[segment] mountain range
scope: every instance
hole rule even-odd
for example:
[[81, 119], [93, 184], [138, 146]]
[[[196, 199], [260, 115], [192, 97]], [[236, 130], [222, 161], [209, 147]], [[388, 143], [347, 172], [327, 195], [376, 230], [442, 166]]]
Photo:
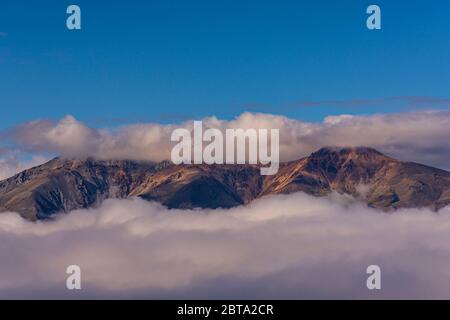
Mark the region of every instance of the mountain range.
[[388, 211], [400, 208], [427, 207], [436, 210], [450, 204], [450, 172], [416, 163], [400, 161], [385, 155], [374, 149], [365, 147], [345, 148], [326, 147], [299, 160], [281, 163], [278, 173], [272, 176], [262, 176], [258, 165], [175, 165], [168, 161], [158, 163], [122, 160], [69, 159], [58, 157], [44, 164], [24, 171], [8, 179], [0, 181], [0, 212], [12, 211], [19, 213], [28, 220], [46, 219], [57, 213], [68, 212], [75, 209], [94, 207], [109, 198], [121, 198], [138, 197], [151, 201], [156, 201], [170, 208], [229, 208], [245, 204], [267, 195], [292, 193], [301, 191], [314, 196], [326, 196], [333, 191], [343, 194], [347, 194], [366, 202], [368, 206]]

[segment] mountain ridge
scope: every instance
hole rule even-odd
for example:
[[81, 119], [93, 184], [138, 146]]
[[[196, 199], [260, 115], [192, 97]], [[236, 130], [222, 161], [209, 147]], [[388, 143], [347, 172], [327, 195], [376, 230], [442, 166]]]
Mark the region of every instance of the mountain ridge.
[[280, 163], [278, 174], [271, 176], [260, 176], [259, 165], [175, 165], [168, 161], [158, 163], [141, 161], [122, 160], [69, 159], [57, 157], [42, 165], [26, 170], [0, 182], [0, 212], [11, 211], [18, 212], [25, 218], [31, 220], [46, 219], [57, 213], [92, 207], [109, 198], [117, 198], [140, 197], [146, 200], [159, 202], [170, 208], [228, 208], [249, 203], [256, 199], [267, 195], [292, 193], [301, 191], [314, 196], [324, 196], [334, 191], [354, 196], [366, 202], [369, 206], [386, 210], [410, 207], [427, 207], [437, 210], [450, 204], [450, 173], [444, 170], [410, 162], [399, 161], [371, 148], [365, 147], [324, 147], [308, 156], [298, 160]]

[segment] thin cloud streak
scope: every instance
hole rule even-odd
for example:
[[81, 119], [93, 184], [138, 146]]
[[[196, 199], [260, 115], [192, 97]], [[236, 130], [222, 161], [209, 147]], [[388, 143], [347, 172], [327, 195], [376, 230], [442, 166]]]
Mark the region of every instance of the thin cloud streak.
[[450, 106], [450, 98], [444, 98], [428, 96], [398, 96], [396, 97], [391, 97], [367, 99], [330, 100], [324, 100], [298, 101], [288, 105], [291, 107], [321, 107], [325, 106], [328, 107], [332, 106], [344, 108], [350, 108], [372, 106], [383, 106], [395, 103], [404, 105], [411, 108], [435, 108], [441, 106], [446, 107]]

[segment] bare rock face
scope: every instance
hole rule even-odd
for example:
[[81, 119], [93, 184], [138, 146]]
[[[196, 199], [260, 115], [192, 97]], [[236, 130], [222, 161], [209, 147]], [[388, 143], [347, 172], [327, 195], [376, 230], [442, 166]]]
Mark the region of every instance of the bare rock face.
[[155, 165], [129, 161], [104, 161], [82, 160], [69, 160], [57, 158], [45, 164], [25, 171], [5, 180], [0, 182], [0, 211], [12, 211], [19, 212], [22, 216], [31, 220], [40, 219], [61, 211], [66, 212], [79, 208], [86, 208], [101, 202], [104, 198], [124, 198], [128, 196], [131, 190], [143, 182], [146, 176]]
[[167, 161], [158, 163], [131, 161], [102, 161], [90, 159], [82, 160], [56, 158], [45, 164], [25, 171], [0, 182], [0, 211], [15, 211], [30, 220], [45, 219], [58, 212], [68, 212], [75, 209], [92, 207], [101, 203], [106, 198], [140, 197], [144, 199], [159, 202], [170, 208], [227, 208], [245, 204], [265, 195], [291, 193], [301, 191], [314, 196], [324, 196], [333, 191], [354, 196], [364, 201], [370, 206], [387, 210], [408, 207], [428, 207], [436, 210], [450, 204], [450, 172], [414, 163], [398, 161], [370, 148], [359, 148], [323, 148], [305, 158], [299, 160], [280, 164], [279, 172], [273, 176], [261, 176], [259, 167], [254, 165], [174, 165]]

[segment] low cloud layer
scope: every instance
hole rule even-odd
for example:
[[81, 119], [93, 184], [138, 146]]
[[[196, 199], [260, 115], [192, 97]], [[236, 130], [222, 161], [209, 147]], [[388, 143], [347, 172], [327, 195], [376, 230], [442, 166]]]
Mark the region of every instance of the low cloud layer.
[[[450, 111], [428, 111], [364, 116], [341, 115], [326, 117], [322, 123], [305, 122], [271, 114], [245, 113], [230, 121], [220, 120], [214, 117], [203, 119], [204, 126], [222, 129], [229, 128], [280, 129], [280, 159], [284, 161], [297, 159], [306, 156], [323, 146], [367, 146], [376, 148], [389, 155], [404, 160], [418, 162], [450, 170], [450, 146], [447, 141], [450, 134]], [[34, 121], [15, 128], [7, 137], [15, 145], [28, 152], [49, 152], [71, 157], [79, 157], [90, 156], [103, 159], [129, 159], [159, 161], [170, 158], [170, 153], [174, 144], [169, 140], [173, 130], [180, 127], [192, 129], [192, 121], [176, 125], [144, 124], [128, 125], [113, 129], [101, 129], [91, 128], [71, 116], [68, 116], [58, 122], [44, 121]]]
[[[108, 200], [96, 209], [75, 211], [50, 222], [31, 223], [12, 213], [0, 214], [0, 298], [258, 298], [450, 298], [450, 210], [446, 207], [437, 214], [427, 210], [407, 209], [388, 214], [370, 209], [343, 196], [333, 195], [328, 198], [316, 198], [299, 193], [262, 198], [249, 205], [226, 210], [168, 210], [160, 205], [137, 199], [125, 200]], [[78, 264], [82, 270], [82, 291], [65, 290], [66, 266]], [[366, 267], [373, 264], [380, 265], [382, 273], [382, 290], [375, 292], [366, 289]]]

